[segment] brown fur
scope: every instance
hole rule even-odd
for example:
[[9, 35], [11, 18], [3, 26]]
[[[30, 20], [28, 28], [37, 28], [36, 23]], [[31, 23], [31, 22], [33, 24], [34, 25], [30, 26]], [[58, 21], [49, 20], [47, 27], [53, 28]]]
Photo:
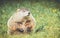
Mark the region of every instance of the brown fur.
[[[17, 34], [22, 33], [18, 31], [19, 29], [23, 29], [25, 31], [23, 33], [25, 33], [33, 31], [35, 26], [35, 20], [33, 16], [31, 15], [33, 14], [28, 15], [28, 11], [30, 14], [30, 11], [24, 8], [25, 9], [18, 9], [16, 14], [15, 12], [9, 19], [7, 23], [8, 27], [8, 34]], [[26, 16], [25, 14], [23, 15], [19, 15], [19, 14], [23, 13], [21, 14], [26, 13]], [[21, 13], [21, 11], [22, 11], [22, 12]], [[24, 15], [25, 15], [25, 16], [24, 17]]]

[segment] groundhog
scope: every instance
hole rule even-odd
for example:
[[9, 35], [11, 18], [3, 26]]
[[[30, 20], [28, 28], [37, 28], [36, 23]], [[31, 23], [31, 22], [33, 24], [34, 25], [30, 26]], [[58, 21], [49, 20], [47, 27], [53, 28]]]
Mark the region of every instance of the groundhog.
[[19, 8], [21, 9], [17, 9], [17, 10], [9, 19], [7, 23], [8, 27], [8, 32], [7, 30], [8, 34], [17, 34], [24, 33], [28, 33], [34, 30], [36, 23], [34, 18], [28, 9], [24, 8]]

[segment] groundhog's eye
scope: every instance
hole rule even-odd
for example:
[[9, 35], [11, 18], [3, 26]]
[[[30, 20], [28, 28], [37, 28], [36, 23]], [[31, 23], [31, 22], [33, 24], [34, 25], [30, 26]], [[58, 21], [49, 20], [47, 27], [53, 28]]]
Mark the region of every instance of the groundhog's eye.
[[22, 22], [17, 22], [17, 24], [22, 24]]

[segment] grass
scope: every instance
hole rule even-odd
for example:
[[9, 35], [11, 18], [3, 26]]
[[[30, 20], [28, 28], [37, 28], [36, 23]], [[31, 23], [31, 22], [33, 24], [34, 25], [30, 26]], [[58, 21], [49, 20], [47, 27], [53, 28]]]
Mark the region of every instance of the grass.
[[[39, 1], [40, 2], [32, 1], [34, 2], [26, 1], [22, 1], [24, 2], [19, 3], [21, 2], [17, 2], [9, 3], [11, 2], [6, 2], [4, 5], [0, 6], [0, 38], [60, 38], [60, 13], [59, 9], [58, 9], [54, 6], [56, 6], [56, 3], [52, 2], [48, 2], [42, 1], [43, 2]], [[39, 32], [30, 34], [26, 34], [16, 35], [11, 36], [13, 35], [7, 35], [7, 22], [10, 17], [16, 10], [17, 9], [22, 7], [29, 8], [32, 14], [36, 20], [36, 25], [35, 30], [39, 29]]]

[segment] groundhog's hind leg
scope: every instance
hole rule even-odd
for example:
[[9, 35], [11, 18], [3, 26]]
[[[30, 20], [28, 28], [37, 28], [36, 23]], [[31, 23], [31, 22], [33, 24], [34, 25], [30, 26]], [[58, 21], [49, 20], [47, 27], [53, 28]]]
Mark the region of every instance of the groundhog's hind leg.
[[11, 35], [15, 33], [14, 32], [10, 30], [9, 31], [8, 29], [7, 34]]

